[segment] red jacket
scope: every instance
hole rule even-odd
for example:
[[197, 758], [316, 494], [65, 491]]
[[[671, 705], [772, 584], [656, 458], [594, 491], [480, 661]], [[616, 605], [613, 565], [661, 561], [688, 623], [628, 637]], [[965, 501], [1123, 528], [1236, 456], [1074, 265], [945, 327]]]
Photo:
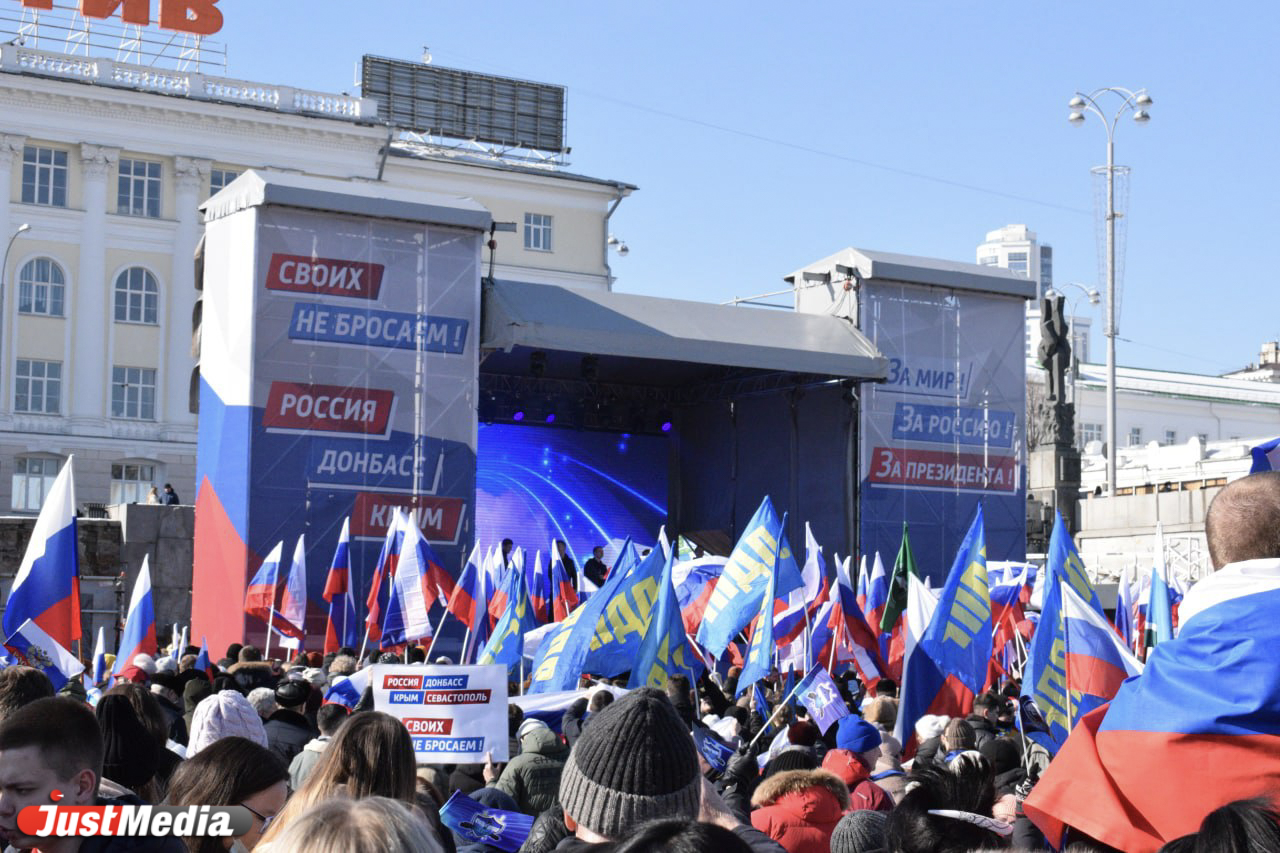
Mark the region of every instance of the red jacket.
[[779, 773], [765, 779], [758, 786], [752, 798], [751, 824], [779, 843], [790, 853], [829, 853], [832, 832], [850, 806], [849, 793], [846, 787], [834, 774], [821, 770], [793, 770]]
[[822, 768], [834, 774], [843, 781], [849, 790], [852, 810], [871, 810], [887, 812], [892, 811], [895, 804], [893, 798], [881, 787], [870, 779], [870, 771], [862, 762], [855, 753], [841, 749], [832, 749], [825, 754], [822, 764]]

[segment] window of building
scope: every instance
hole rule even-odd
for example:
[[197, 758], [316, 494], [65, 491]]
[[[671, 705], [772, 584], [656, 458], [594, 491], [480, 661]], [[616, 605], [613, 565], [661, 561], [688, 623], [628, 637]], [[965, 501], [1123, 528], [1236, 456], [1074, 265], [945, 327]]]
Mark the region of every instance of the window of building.
[[120, 158], [119, 163], [118, 196], [117, 213], [154, 218], [160, 218], [161, 188], [161, 163], [152, 161]]
[[115, 284], [114, 314], [116, 322], [156, 324], [158, 307], [158, 286], [155, 276], [142, 267], [132, 267], [121, 272], [117, 277]]
[[20, 412], [51, 414], [60, 414], [61, 378], [61, 362], [47, 361], [18, 358], [16, 362], [14, 393], [14, 410]]
[[1040, 279], [1042, 290], [1047, 290], [1051, 288], [1053, 283], [1052, 268], [1052, 248], [1045, 245], [1040, 248]]
[[1170, 446], [1177, 443], [1177, 434], [1175, 430], [1166, 430], [1164, 436], [1164, 444]]
[[156, 369], [114, 366], [112, 373], [112, 394], [111, 411], [112, 417], [141, 420], [155, 420]]
[[62, 268], [50, 258], [42, 257], [27, 262], [18, 273], [18, 294], [19, 312], [25, 314], [36, 314], [61, 317], [64, 313], [65, 280]]
[[1084, 423], [1082, 422], [1080, 426], [1080, 439], [1082, 447], [1092, 441], [1102, 442], [1103, 438], [1103, 425], [1099, 423]]
[[524, 217], [524, 248], [529, 250], [544, 251], [548, 252], [552, 251], [552, 216], [543, 214], [526, 213]]
[[997, 255], [984, 255], [977, 260], [980, 265], [994, 266], [998, 266], [999, 259]]
[[1029, 276], [1029, 261], [1027, 252], [1009, 252], [1007, 256], [1007, 269], [1018, 273], [1025, 276]]
[[20, 457], [15, 460], [15, 467], [12, 479], [11, 503], [13, 509], [35, 511], [40, 509], [57, 476], [61, 463], [60, 459], [44, 457]]
[[1128, 445], [1131, 447], [1141, 446], [1142, 442], [1142, 429], [1139, 427], [1134, 427], [1130, 429], [1128, 440]]
[[117, 463], [112, 465], [112, 475], [110, 491], [110, 502], [114, 504], [137, 503], [145, 503], [150, 490], [155, 484], [155, 465], [147, 463]]
[[239, 171], [223, 169], [213, 168], [210, 173], [210, 195], [214, 195], [234, 180], [240, 175]]
[[67, 207], [68, 156], [66, 151], [28, 145], [24, 147], [22, 182], [22, 203], [38, 204], [62, 207]]

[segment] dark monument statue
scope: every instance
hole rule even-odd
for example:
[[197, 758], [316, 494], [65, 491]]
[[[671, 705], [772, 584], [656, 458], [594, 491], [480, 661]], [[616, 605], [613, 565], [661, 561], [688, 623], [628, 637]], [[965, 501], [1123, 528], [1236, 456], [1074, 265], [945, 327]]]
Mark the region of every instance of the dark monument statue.
[[1071, 446], [1074, 441], [1074, 407], [1068, 400], [1066, 389], [1066, 374], [1071, 365], [1070, 329], [1064, 313], [1065, 297], [1043, 298], [1041, 312], [1041, 340], [1038, 352], [1040, 366], [1045, 368], [1047, 375], [1045, 400], [1035, 413], [1040, 422], [1040, 433], [1046, 437], [1049, 444]]

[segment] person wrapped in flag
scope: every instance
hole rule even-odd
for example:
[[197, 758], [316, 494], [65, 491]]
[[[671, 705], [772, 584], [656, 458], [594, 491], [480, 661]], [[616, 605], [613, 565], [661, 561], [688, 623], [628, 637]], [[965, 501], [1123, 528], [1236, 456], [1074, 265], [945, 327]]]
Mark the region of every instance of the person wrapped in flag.
[[1280, 618], [1280, 472], [1266, 471], [1230, 483], [1214, 498], [1206, 518], [1206, 538], [1215, 573], [1193, 586], [1182, 603], [1180, 633], [1153, 648], [1141, 675], [1124, 680], [1111, 703], [1083, 716], [1024, 804], [1024, 811], [1056, 846], [1072, 829], [1111, 846], [1135, 853], [1153, 853], [1169, 841], [1196, 831], [1205, 815], [1229, 802], [1257, 797], [1276, 803], [1280, 779]]

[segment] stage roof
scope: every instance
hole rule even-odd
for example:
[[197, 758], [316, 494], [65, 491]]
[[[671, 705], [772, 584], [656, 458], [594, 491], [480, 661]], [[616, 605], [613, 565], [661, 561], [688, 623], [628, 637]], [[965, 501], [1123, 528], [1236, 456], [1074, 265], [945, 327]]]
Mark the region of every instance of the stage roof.
[[868, 380], [884, 379], [889, 363], [869, 339], [847, 321], [834, 316], [721, 305], [550, 285], [501, 280], [484, 283], [481, 348], [509, 352], [517, 348], [596, 354], [606, 356]]

